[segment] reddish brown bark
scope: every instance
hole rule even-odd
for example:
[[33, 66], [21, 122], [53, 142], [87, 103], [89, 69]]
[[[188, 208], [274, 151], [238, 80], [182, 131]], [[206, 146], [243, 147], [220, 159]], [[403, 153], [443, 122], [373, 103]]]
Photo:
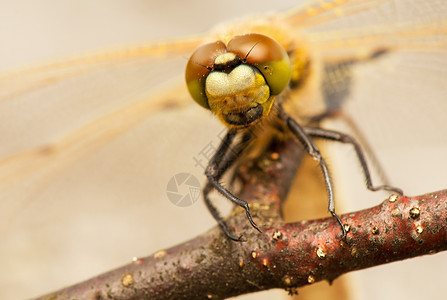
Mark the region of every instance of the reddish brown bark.
[[42, 297], [46, 299], [72, 298], [81, 299], [179, 299], [183, 298], [204, 299], [218, 299], [271, 288], [283, 288], [292, 291], [297, 287], [322, 280], [333, 280], [342, 274], [352, 271], [421, 255], [434, 253], [447, 249], [447, 190], [414, 197], [391, 198], [376, 207], [340, 216], [349, 229], [346, 240], [340, 240], [341, 229], [333, 217], [284, 225], [280, 211], [281, 204], [286, 195], [302, 154], [300, 148], [292, 140], [285, 143], [273, 145], [270, 151], [258, 160], [242, 166], [238, 172], [243, 184], [240, 198], [249, 200], [255, 221], [264, 229], [260, 234], [250, 226], [242, 209], [236, 207], [228, 218], [228, 223], [233, 231], [244, 235], [245, 242], [232, 242], [216, 227], [194, 239], [165, 250], [161, 250], [152, 255], [73, 286]]

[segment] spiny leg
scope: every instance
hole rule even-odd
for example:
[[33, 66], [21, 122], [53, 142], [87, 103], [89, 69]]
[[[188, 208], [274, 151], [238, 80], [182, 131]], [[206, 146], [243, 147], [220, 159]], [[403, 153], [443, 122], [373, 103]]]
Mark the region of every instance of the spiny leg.
[[[218, 180], [231, 165], [233, 161], [228, 161], [224, 164], [224, 159], [236, 135], [236, 131], [229, 130], [226, 134], [218, 148], [216, 152], [208, 164], [206, 172], [213, 167], [213, 172], [217, 179]], [[231, 239], [237, 241], [240, 239], [230, 233], [226, 224], [216, 208], [212, 203], [209, 197], [209, 193], [213, 190], [214, 186], [207, 177], [207, 181], [203, 191], [204, 200], [207, 207], [213, 217], [217, 222], [225, 234]]]
[[315, 137], [322, 138], [338, 142], [349, 144], [353, 146], [361, 166], [365, 179], [367, 188], [372, 191], [384, 190], [394, 192], [403, 195], [403, 191], [401, 189], [387, 185], [373, 186], [372, 181], [368, 165], [364, 154], [362, 149], [357, 141], [350, 136], [339, 132], [320, 128], [310, 127], [302, 127], [307, 135]]
[[319, 163], [321, 171], [322, 170], [329, 201], [328, 206], [328, 210], [337, 221], [340, 225], [342, 230], [342, 238], [345, 238], [347, 233], [343, 223], [335, 211], [335, 205], [333, 187], [332, 181], [327, 165], [318, 148], [309, 135], [305, 132], [304, 128], [300, 125], [286, 113], [279, 104], [278, 109], [280, 116], [286, 123], [288, 127], [296, 137], [303, 145], [308, 154]]
[[222, 186], [219, 182], [220, 179], [223, 175], [235, 162], [247, 145], [251, 137], [248, 133], [243, 135], [241, 142], [231, 147], [231, 145], [235, 137], [237, 132], [233, 130], [229, 130], [220, 145], [207, 167], [205, 173], [208, 179], [203, 192], [205, 202], [210, 212], [226, 235], [231, 239], [237, 241], [241, 241], [241, 237], [238, 238], [230, 233], [226, 224], [215, 207], [211, 202], [209, 198], [209, 194], [214, 188], [228, 199], [234, 203], [237, 204], [245, 209], [247, 216], [252, 226], [259, 231], [261, 231], [254, 222], [251, 216], [247, 202], [236, 197], [229, 191]]
[[230, 233], [226, 224], [222, 217], [220, 215], [216, 208], [211, 202], [209, 198], [209, 194], [212, 190], [214, 187], [208, 180], [203, 190], [204, 200], [207, 207], [209, 211], [227, 237], [235, 241], [240, 241], [242, 236], [238, 237], [237, 237]]

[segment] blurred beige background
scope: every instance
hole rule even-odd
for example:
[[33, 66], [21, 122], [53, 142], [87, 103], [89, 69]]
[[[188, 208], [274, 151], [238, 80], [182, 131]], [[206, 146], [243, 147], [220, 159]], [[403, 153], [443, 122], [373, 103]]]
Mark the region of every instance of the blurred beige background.
[[[223, 128], [205, 112], [192, 107], [179, 115], [172, 113], [157, 116], [127, 135], [115, 141], [106, 149], [87, 159], [37, 193], [37, 198], [23, 205], [23, 212], [13, 218], [11, 224], [0, 224], [8, 228], [0, 233], [0, 299], [19, 299], [32, 297], [91, 277], [107, 270], [127, 263], [135, 256], [146, 256], [158, 250], [186, 240], [213, 226], [214, 222], [200, 201], [187, 208], [175, 207], [165, 197], [165, 184], [176, 172], [189, 171], [202, 180], [201, 170], [194, 166], [192, 159], [211, 140], [218, 143], [217, 134]], [[127, 1], [56, 1], [45, 0], [41, 1], [0, 1], [0, 70], [99, 48], [143, 41], [154, 38], [181, 36], [205, 31], [218, 22], [239, 16], [261, 12], [282, 10], [296, 5], [298, 1], [238, 1], [228, 0], [224, 2], [200, 1]], [[401, 187], [410, 195], [446, 188], [445, 172], [447, 144], [445, 140], [446, 125], [440, 122], [430, 126], [437, 129], [434, 138], [427, 138], [426, 142], [412, 141], [411, 136], [400, 136], [396, 144], [382, 142], [393, 140], [393, 136], [383, 139], [382, 119], [396, 118], [396, 112], [404, 111], [402, 119], [409, 123], [418, 117], [418, 109], [403, 109], [379, 105], [382, 96], [375, 88], [387, 81], [383, 86], [388, 89], [405, 84], [405, 80], [419, 80], [404, 78], [396, 81], [392, 74], [371, 75], [370, 71], [385, 65], [358, 68], [359, 75], [364, 75], [353, 90], [353, 96], [361, 98], [366, 94], [378, 98], [376, 106], [355, 115], [361, 120], [372, 118], [369, 123], [376, 123], [380, 126], [368, 125], [364, 128], [384, 166], [393, 183]], [[436, 255], [395, 263], [345, 275], [353, 299], [442, 299], [446, 292], [444, 275], [447, 270], [447, 257], [444, 252]], [[375, 194], [366, 192], [352, 151], [341, 148], [340, 159], [333, 158], [329, 164], [343, 173], [336, 177], [337, 191], [346, 194], [347, 201], [340, 204], [340, 212], [352, 211], [372, 206], [385, 199], [386, 194]], [[284, 299], [288, 297], [283, 290], [240, 297], [240, 299]], [[447, 85], [439, 86], [439, 78], [431, 83], [435, 89], [432, 103], [441, 99]], [[430, 135], [433, 131], [416, 125], [416, 136]], [[177, 131], [169, 128], [182, 128], [181, 137]], [[414, 90], [414, 98], [423, 96]], [[432, 119], [429, 112], [424, 120]]]

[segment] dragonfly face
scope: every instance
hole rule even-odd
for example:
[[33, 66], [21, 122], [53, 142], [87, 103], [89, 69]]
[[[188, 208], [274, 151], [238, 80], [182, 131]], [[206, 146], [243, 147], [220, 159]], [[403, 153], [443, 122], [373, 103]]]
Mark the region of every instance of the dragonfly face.
[[188, 62], [186, 69], [186, 80], [189, 92], [195, 101], [200, 105], [212, 111], [228, 128], [237, 128], [250, 126], [269, 114], [276, 95], [282, 92], [289, 82], [291, 73], [291, 67], [287, 53], [276, 41], [264, 35], [258, 34], [248, 34], [233, 38], [226, 45], [220, 41], [202, 46], [194, 52]]
[[[166, 183], [176, 173], [185, 170], [203, 179], [203, 170], [193, 159], [213, 140], [214, 147], [223, 128], [205, 110], [188, 106], [190, 97], [180, 78], [176, 82], [173, 75], [182, 76], [187, 58], [198, 46], [218, 40], [229, 41], [216, 33], [166, 42], [162, 48], [155, 42], [144, 49], [132, 46], [129, 51], [112, 51], [84, 60], [70, 60], [21, 73], [21, 77], [0, 78], [1, 138], [1, 226], [0, 239], [1, 265], [4, 271], [1, 282], [2, 298], [29, 298], [84, 279], [129, 261], [132, 256], [145, 255], [196, 235], [214, 224], [204, 206], [197, 204], [187, 209], [175, 207], [166, 198]], [[349, 77], [352, 84], [347, 108], [360, 125], [391, 178], [410, 195], [444, 187], [440, 165], [445, 166], [445, 123], [442, 117], [445, 106], [445, 56], [440, 45], [446, 39], [442, 21], [445, 1], [326, 1], [323, 9], [318, 0], [287, 13], [276, 13], [266, 24], [277, 18], [290, 20], [290, 38], [298, 44], [304, 40], [302, 51], [311, 55], [311, 60], [300, 62], [308, 76], [294, 102], [304, 115], [314, 115], [323, 101], [313, 101], [324, 96], [322, 90], [332, 95], [343, 94], [337, 79]], [[434, 293], [443, 285], [442, 276], [436, 274], [445, 259], [434, 256], [364, 272], [362, 289], [375, 289], [360, 299], [382, 292], [382, 298], [388, 297], [393, 289], [406, 299], [441, 298]], [[386, 197], [366, 192], [351, 152], [342, 154], [343, 164], [331, 158], [328, 164], [334, 172], [345, 171], [342, 176], [336, 176], [336, 191], [352, 193], [352, 203], [337, 202], [342, 212], [370, 207]], [[47, 43], [40, 39], [17, 49], [33, 49], [45, 44], [64, 45], [67, 34], [75, 38], [70, 47], [52, 55], [42, 50], [44, 59], [117, 44], [127, 40], [106, 40], [101, 44], [89, 44], [83, 48], [77, 47], [80, 37], [88, 34], [71, 34], [74, 26], [66, 26], [61, 22], [53, 28], [65, 29], [59, 40]], [[385, 49], [390, 49], [386, 55], [357, 65], [349, 75], [339, 68], [329, 72], [331, 80], [322, 87], [312, 74], [323, 64], [337, 62], [348, 65], [350, 56], [369, 57], [372, 49]], [[170, 36], [187, 34], [184, 23], [170, 16], [170, 6], [162, 18], [151, 18], [156, 24], [134, 26], [133, 32], [146, 28], [167, 29]], [[171, 94], [151, 98], [152, 93], [162, 77], [173, 81], [166, 85]], [[321, 202], [320, 217], [327, 216], [325, 196], [318, 201], [303, 200], [306, 204]], [[423, 270], [434, 276], [409, 278], [415, 270]], [[127, 42], [146, 40], [145, 36], [129, 33]], [[377, 291], [370, 283], [378, 280], [388, 287]], [[180, 57], [179, 67], [170, 67], [169, 57]], [[232, 37], [258, 31], [244, 31], [239, 21], [241, 32], [229, 33]], [[210, 22], [195, 28], [189, 32], [198, 32], [210, 27]], [[232, 32], [236, 26], [232, 22], [221, 31]], [[281, 11], [282, 0], [269, 9]], [[101, 27], [92, 20], [89, 32]], [[407, 274], [405, 281], [387, 280]], [[16, 35], [10, 40], [27, 39], [28, 35]], [[28, 19], [15, 17], [21, 24], [29, 24]], [[16, 61], [14, 65], [29, 64], [29, 60]], [[72, 143], [78, 136], [82, 138], [83, 144]], [[141, 123], [129, 127], [128, 119]], [[138, 106], [123, 110], [143, 99]], [[410, 9], [415, 17], [405, 17]], [[145, 75], [157, 69], [154, 77]], [[150, 114], [147, 107], [152, 107], [156, 113]], [[12, 47], [8, 53], [21, 52]], [[108, 31], [96, 35], [114, 35]], [[103, 249], [121, 249], [113, 253]], [[284, 48], [281, 38], [274, 37]], [[221, 10], [235, 7], [227, 4]], [[421, 287], [409, 290], [408, 285]], [[355, 169], [346, 171], [351, 163]], [[370, 201], [359, 201], [367, 196]], [[253, 12], [248, 8], [239, 11]], [[47, 18], [60, 20], [59, 16]], [[131, 23], [134, 16], [125, 21]]]

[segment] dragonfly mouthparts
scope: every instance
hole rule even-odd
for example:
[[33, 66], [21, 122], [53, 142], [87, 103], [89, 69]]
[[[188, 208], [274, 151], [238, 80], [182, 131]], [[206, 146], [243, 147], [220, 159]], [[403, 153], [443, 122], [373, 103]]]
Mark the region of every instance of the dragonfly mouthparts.
[[257, 106], [250, 108], [249, 109], [244, 111], [232, 112], [224, 114], [223, 117], [228, 124], [238, 126], [247, 126], [249, 125], [255, 121], [261, 118], [263, 114], [263, 109], [262, 105], [257, 105]]

